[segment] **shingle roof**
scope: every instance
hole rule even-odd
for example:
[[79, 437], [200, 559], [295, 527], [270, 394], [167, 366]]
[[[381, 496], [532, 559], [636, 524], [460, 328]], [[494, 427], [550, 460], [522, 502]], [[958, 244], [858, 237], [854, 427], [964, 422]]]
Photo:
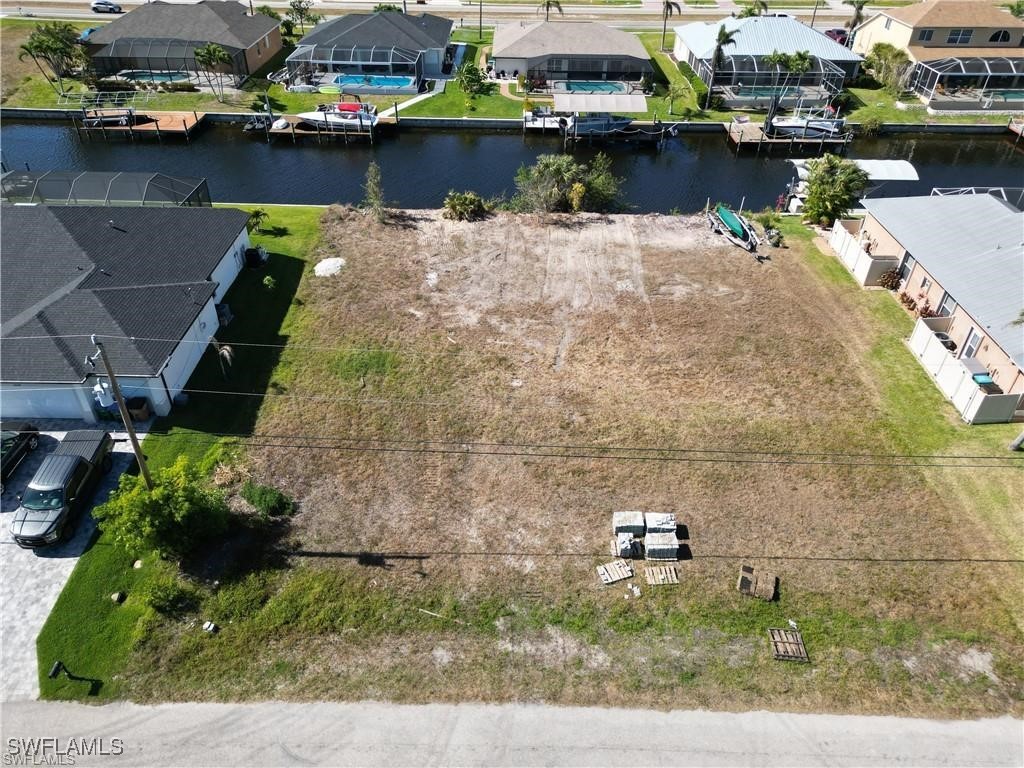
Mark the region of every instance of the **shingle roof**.
[[3, 205], [0, 250], [0, 298], [3, 352], [0, 356], [0, 379], [7, 381], [81, 381], [87, 373], [83, 358], [93, 351], [87, 335], [167, 340], [162, 342], [111, 338], [106, 345], [120, 372], [126, 375], [155, 375], [218, 287], [209, 277], [245, 226], [248, 214], [236, 209], [111, 207], [59, 207]]
[[990, 194], [867, 199], [862, 201], [865, 208], [968, 313], [985, 328], [986, 333], [1019, 365], [1024, 367], [1024, 327], [1012, 325], [1024, 307], [1024, 214]]
[[962, 26], [979, 28], [988, 27], [1013, 28], [1024, 29], [1024, 20], [1017, 19], [1006, 10], [984, 0], [925, 0], [904, 7], [889, 9], [885, 9], [882, 14], [913, 27], [929, 26], [934, 27], [955, 27]]
[[91, 34], [88, 41], [89, 45], [106, 44], [125, 38], [173, 39], [210, 42], [236, 49], [247, 49], [280, 25], [278, 21], [259, 13], [249, 17], [247, 7], [233, 0], [204, 0], [191, 4], [172, 4], [156, 0], [139, 6], [112, 22], [101, 27]]
[[676, 27], [675, 31], [689, 50], [701, 59], [710, 59], [713, 54], [719, 28], [724, 25], [728, 31], [737, 30], [733, 44], [724, 49], [725, 56], [767, 56], [776, 51], [787, 54], [805, 51], [817, 58], [835, 62], [846, 61], [860, 61], [864, 58], [794, 18], [758, 16], [743, 18], [728, 17], [713, 23], [696, 22]]
[[580, 55], [625, 56], [648, 60], [650, 56], [640, 41], [635, 35], [594, 22], [539, 21], [534, 23], [518, 22], [498, 25], [495, 30], [492, 56], [507, 58], [532, 58], [553, 55]]
[[451, 20], [430, 14], [412, 15], [395, 12], [380, 12], [372, 14], [349, 14], [319, 24], [298, 42], [298, 46], [310, 45], [346, 48], [395, 47], [413, 51], [420, 51], [447, 46], [453, 24]]

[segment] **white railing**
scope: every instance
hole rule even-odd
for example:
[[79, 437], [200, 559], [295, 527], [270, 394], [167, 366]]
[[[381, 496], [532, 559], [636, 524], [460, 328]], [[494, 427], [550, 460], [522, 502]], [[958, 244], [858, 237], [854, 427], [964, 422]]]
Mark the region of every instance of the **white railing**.
[[894, 256], [868, 254], [864, 249], [858, 231], [861, 223], [857, 220], [835, 220], [829, 240], [830, 246], [839, 258], [847, 267], [861, 285], [877, 285], [881, 275], [886, 271], [898, 267], [899, 260]]
[[1000, 423], [1012, 421], [1021, 398], [1016, 394], [988, 394], [975, 382], [971, 371], [947, 349], [938, 333], [945, 333], [950, 327], [950, 318], [919, 318], [908, 342], [909, 347], [946, 397], [950, 400], [966, 422], [971, 424]]

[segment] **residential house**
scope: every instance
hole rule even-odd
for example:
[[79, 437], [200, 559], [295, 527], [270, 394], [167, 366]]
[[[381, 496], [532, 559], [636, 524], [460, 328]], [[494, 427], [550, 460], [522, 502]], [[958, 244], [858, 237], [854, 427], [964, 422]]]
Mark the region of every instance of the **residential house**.
[[[713, 23], [695, 22], [676, 27], [673, 54], [677, 61], [686, 63], [708, 87], [714, 87], [724, 98], [728, 107], [766, 107], [773, 96], [779, 96], [783, 106], [824, 104], [841, 91], [845, 81], [857, 75], [863, 57], [794, 18], [778, 16], [753, 16], [744, 18], [726, 17]], [[789, 56], [803, 52], [809, 54], [811, 66], [806, 72], [792, 72], [778, 64], [770, 64], [766, 59], [777, 52]], [[733, 33], [734, 43], [722, 49], [722, 61], [714, 68], [712, 63], [719, 31], [722, 27]]]
[[450, 71], [452, 58], [449, 42], [452, 26], [452, 20], [430, 14], [413, 15], [391, 11], [368, 14], [348, 14], [319, 24], [300, 40], [286, 61], [291, 82], [311, 84], [337, 84], [349, 93], [390, 93], [417, 92], [422, 80], [437, 78]]
[[211, 43], [217, 44], [229, 54], [231, 61], [216, 70], [230, 77], [237, 85], [270, 62], [282, 47], [279, 21], [262, 14], [249, 15], [249, 6], [230, 0], [204, 0], [190, 5], [155, 1], [138, 6], [112, 22], [100, 27], [85, 39], [85, 48], [99, 76], [113, 76], [128, 72], [132, 79], [144, 79], [148, 73], [200, 73], [204, 70], [195, 61], [195, 49]]
[[95, 421], [93, 388], [105, 377], [85, 361], [96, 350], [89, 337], [94, 333], [103, 341], [126, 397], [145, 397], [156, 414], [167, 414], [220, 326], [218, 307], [244, 264], [249, 243], [246, 212], [234, 209], [202, 207], [137, 207], [2, 205], [0, 274], [0, 416], [24, 418], [71, 418]]
[[[542, 87], [550, 84], [553, 90], [586, 91], [584, 83], [637, 81], [654, 72], [647, 50], [635, 35], [594, 22], [549, 21], [501, 23], [496, 27], [492, 52], [494, 72], [500, 76], [513, 77], [524, 75]], [[596, 86], [595, 91], [604, 93], [625, 92], [627, 87]], [[574, 86], [558, 85], [576, 80]]]
[[885, 9], [871, 17], [855, 30], [853, 49], [867, 56], [876, 43], [887, 43], [906, 51], [913, 65], [907, 85], [934, 110], [1018, 110], [1024, 107], [1024, 20], [1017, 19], [1004, 8], [984, 0], [925, 0], [905, 7]]
[[853, 261], [883, 261], [885, 267], [898, 269], [901, 279], [900, 290], [921, 315], [910, 341], [911, 348], [968, 422], [1009, 421], [1022, 406], [1024, 391], [1024, 326], [1019, 323], [1024, 306], [1024, 213], [997, 195], [980, 193], [862, 200], [867, 216], [861, 221], [836, 221], [831, 238], [832, 247], [857, 274]]

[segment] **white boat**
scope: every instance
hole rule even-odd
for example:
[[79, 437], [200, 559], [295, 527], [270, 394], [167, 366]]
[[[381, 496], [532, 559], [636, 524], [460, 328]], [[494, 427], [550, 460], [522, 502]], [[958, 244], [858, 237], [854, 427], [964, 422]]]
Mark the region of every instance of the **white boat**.
[[363, 130], [371, 128], [376, 125], [378, 118], [374, 110], [370, 105], [351, 103], [344, 103], [336, 105], [326, 105], [314, 112], [299, 113], [297, 117], [302, 121], [334, 130]]
[[794, 115], [789, 117], [779, 116], [774, 116], [771, 123], [773, 134], [792, 135], [801, 137], [814, 138], [823, 137], [827, 138], [840, 136], [843, 132], [845, 127], [845, 120], [840, 118], [830, 118]]
[[572, 136], [599, 135], [607, 135], [616, 133], [629, 127], [633, 122], [632, 118], [603, 113], [592, 113], [584, 114], [576, 113], [566, 119], [566, 125], [565, 130]]

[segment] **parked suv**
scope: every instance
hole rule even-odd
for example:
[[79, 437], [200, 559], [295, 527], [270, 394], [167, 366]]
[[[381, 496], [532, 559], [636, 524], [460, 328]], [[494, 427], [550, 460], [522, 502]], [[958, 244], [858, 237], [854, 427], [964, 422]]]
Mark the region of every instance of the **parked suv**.
[[91, 10], [95, 13], [114, 13], [119, 14], [123, 12], [121, 6], [110, 0], [92, 0], [91, 5]]
[[848, 31], [842, 28], [832, 28], [824, 31], [825, 35], [836, 42], [841, 45], [847, 45], [848, 39]]
[[26, 422], [5, 422], [0, 425], [0, 494], [5, 489], [8, 480], [27, 455], [38, 447], [39, 441], [38, 431], [36, 427]]
[[37, 548], [53, 544], [61, 540], [74, 527], [74, 520], [91, 498], [101, 474], [110, 470], [113, 441], [108, 433], [98, 430], [79, 430], [68, 433], [53, 453], [45, 457], [23, 494], [19, 495], [20, 504], [11, 523], [11, 532], [15, 542], [23, 548]]

